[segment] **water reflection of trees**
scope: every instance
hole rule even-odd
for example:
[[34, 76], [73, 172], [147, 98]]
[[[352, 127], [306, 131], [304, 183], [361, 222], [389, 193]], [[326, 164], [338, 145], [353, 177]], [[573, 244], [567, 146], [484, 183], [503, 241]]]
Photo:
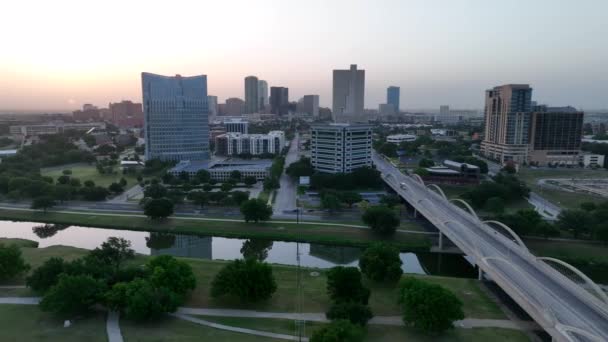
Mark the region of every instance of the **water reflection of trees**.
[[335, 246], [319, 244], [310, 243], [310, 250], [309, 254], [316, 257], [327, 261], [335, 264], [342, 265], [349, 264], [356, 261], [360, 258], [362, 252], [360, 248], [352, 247], [339, 246]]
[[146, 246], [151, 249], [167, 249], [172, 247], [175, 243], [175, 235], [170, 233], [155, 232], [151, 232], [150, 237], [146, 237]]
[[69, 227], [69, 225], [53, 224], [43, 224], [45, 225], [34, 226], [32, 229], [33, 233], [37, 236], [42, 239], [49, 238], [55, 235], [56, 233]]
[[268, 251], [272, 248], [273, 244], [273, 240], [253, 239], [249, 239], [244, 241], [240, 251], [244, 258], [252, 258], [256, 259], [260, 261], [264, 261], [268, 256]]

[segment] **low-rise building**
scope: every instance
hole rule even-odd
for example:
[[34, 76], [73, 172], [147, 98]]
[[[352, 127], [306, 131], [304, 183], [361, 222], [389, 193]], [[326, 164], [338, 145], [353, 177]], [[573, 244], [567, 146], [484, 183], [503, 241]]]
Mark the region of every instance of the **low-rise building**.
[[222, 182], [230, 179], [231, 173], [234, 171], [239, 171], [242, 177], [254, 177], [256, 180], [261, 181], [268, 177], [270, 173], [270, 169], [272, 165], [272, 161], [263, 159], [253, 160], [248, 160], [226, 159], [228, 160], [210, 162], [208, 161], [182, 161], [168, 171], [175, 176], [177, 176], [183, 172], [185, 172], [192, 176], [196, 175], [197, 172], [201, 170], [207, 170], [210, 174], [211, 179]]
[[88, 131], [94, 128], [97, 129], [105, 129], [106, 125], [102, 122], [78, 123], [74, 123], [54, 122], [50, 123], [29, 125], [22, 125], [10, 126], [9, 130], [11, 134], [19, 135], [32, 136], [52, 134], [57, 134], [69, 130]]
[[248, 128], [249, 122], [246, 120], [238, 118], [233, 118], [235, 119], [228, 119], [223, 122], [226, 132], [233, 132], [237, 133], [248, 134]]
[[390, 143], [393, 143], [398, 144], [404, 142], [412, 142], [416, 140], [417, 139], [416, 135], [408, 134], [397, 134], [395, 135], [391, 135], [387, 136], [386, 141]]
[[605, 157], [604, 155], [594, 154], [581, 154], [578, 156], [579, 160], [579, 164], [581, 164], [585, 167], [603, 167], [605, 164]]
[[244, 154], [258, 155], [265, 154], [279, 154], [285, 145], [285, 135], [283, 131], [271, 131], [267, 134], [245, 134], [230, 132], [216, 137], [215, 144], [216, 155], [228, 156]]

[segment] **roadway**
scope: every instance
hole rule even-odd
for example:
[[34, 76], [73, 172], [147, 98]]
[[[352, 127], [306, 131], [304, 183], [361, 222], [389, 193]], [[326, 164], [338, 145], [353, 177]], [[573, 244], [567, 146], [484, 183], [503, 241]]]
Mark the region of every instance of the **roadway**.
[[557, 341], [608, 341], [608, 305], [575, 283], [532, 255], [525, 247], [521, 247], [474, 216], [451, 203], [413, 178], [403, 174], [389, 162], [374, 152], [373, 160], [386, 183], [425, 217], [466, 254], [475, 258], [476, 263], [483, 272], [493, 280], [508, 294]]

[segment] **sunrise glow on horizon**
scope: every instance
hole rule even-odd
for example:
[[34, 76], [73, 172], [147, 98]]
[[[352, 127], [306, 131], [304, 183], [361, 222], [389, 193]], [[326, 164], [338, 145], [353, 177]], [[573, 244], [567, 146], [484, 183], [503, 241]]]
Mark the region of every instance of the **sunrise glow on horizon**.
[[484, 89], [503, 83], [529, 83], [534, 89], [536, 98], [541, 102], [597, 109], [608, 108], [608, 56], [606, 15], [608, 2], [599, 0], [581, 2], [544, 0], [531, 2], [522, 0], [489, 4], [482, 0], [459, 1], [407, 1], [393, 0], [371, 1], [172, 1], [26, 1], [5, 2], [2, 11], [0, 53], [0, 110], [69, 110], [91, 103], [103, 106], [122, 99], [141, 101], [141, 72], [208, 76], [209, 93], [223, 101], [229, 97], [243, 97], [243, 78], [253, 74], [273, 85], [289, 87], [291, 101], [307, 94], [319, 94], [322, 106], [330, 106], [332, 69], [346, 68], [353, 63], [366, 70], [366, 107], [375, 108], [385, 100], [386, 86], [401, 86], [403, 108], [435, 108], [444, 103], [456, 108], [482, 108]]

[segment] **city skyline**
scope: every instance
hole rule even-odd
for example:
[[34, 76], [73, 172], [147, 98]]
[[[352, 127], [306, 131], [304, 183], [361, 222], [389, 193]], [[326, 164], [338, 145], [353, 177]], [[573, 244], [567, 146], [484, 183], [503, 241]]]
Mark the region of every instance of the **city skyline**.
[[[291, 3], [277, 1], [214, 3], [183, 2], [178, 6], [164, 6], [159, 3], [91, 3], [25, 1], [8, 3], [3, 10], [6, 19], [0, 22], [0, 29], [7, 33], [2, 44], [3, 59], [0, 63], [0, 110], [73, 110], [88, 102], [101, 106], [124, 99], [141, 102], [138, 76], [142, 71], [160, 74], [208, 75], [208, 93], [217, 96], [220, 103], [231, 97], [242, 97], [243, 77], [254, 75], [267, 81], [269, 86], [289, 87], [292, 100], [307, 94], [320, 94], [320, 106], [332, 107], [332, 71], [354, 63], [366, 71], [365, 108], [376, 108], [385, 101], [385, 89], [390, 85], [401, 87], [401, 109], [436, 109], [443, 103], [455, 108], [483, 108], [483, 91], [496, 84], [525, 83], [535, 87], [535, 101], [557, 105], [572, 105], [581, 109], [608, 109], [606, 96], [608, 48], [602, 43], [608, 31], [602, 17], [608, 9], [608, 3], [599, 0], [580, 3], [547, 0], [530, 3], [522, 0], [488, 5], [482, 1], [429, 3], [422, 1], [387, 1], [311, 1], [299, 4], [295, 12]], [[102, 25], [108, 18], [127, 25]], [[32, 25], [25, 25], [20, 21], [27, 15]], [[152, 24], [168, 20], [167, 26]], [[212, 13], [200, 20], [201, 13]], [[308, 24], [294, 26], [293, 21]]]

